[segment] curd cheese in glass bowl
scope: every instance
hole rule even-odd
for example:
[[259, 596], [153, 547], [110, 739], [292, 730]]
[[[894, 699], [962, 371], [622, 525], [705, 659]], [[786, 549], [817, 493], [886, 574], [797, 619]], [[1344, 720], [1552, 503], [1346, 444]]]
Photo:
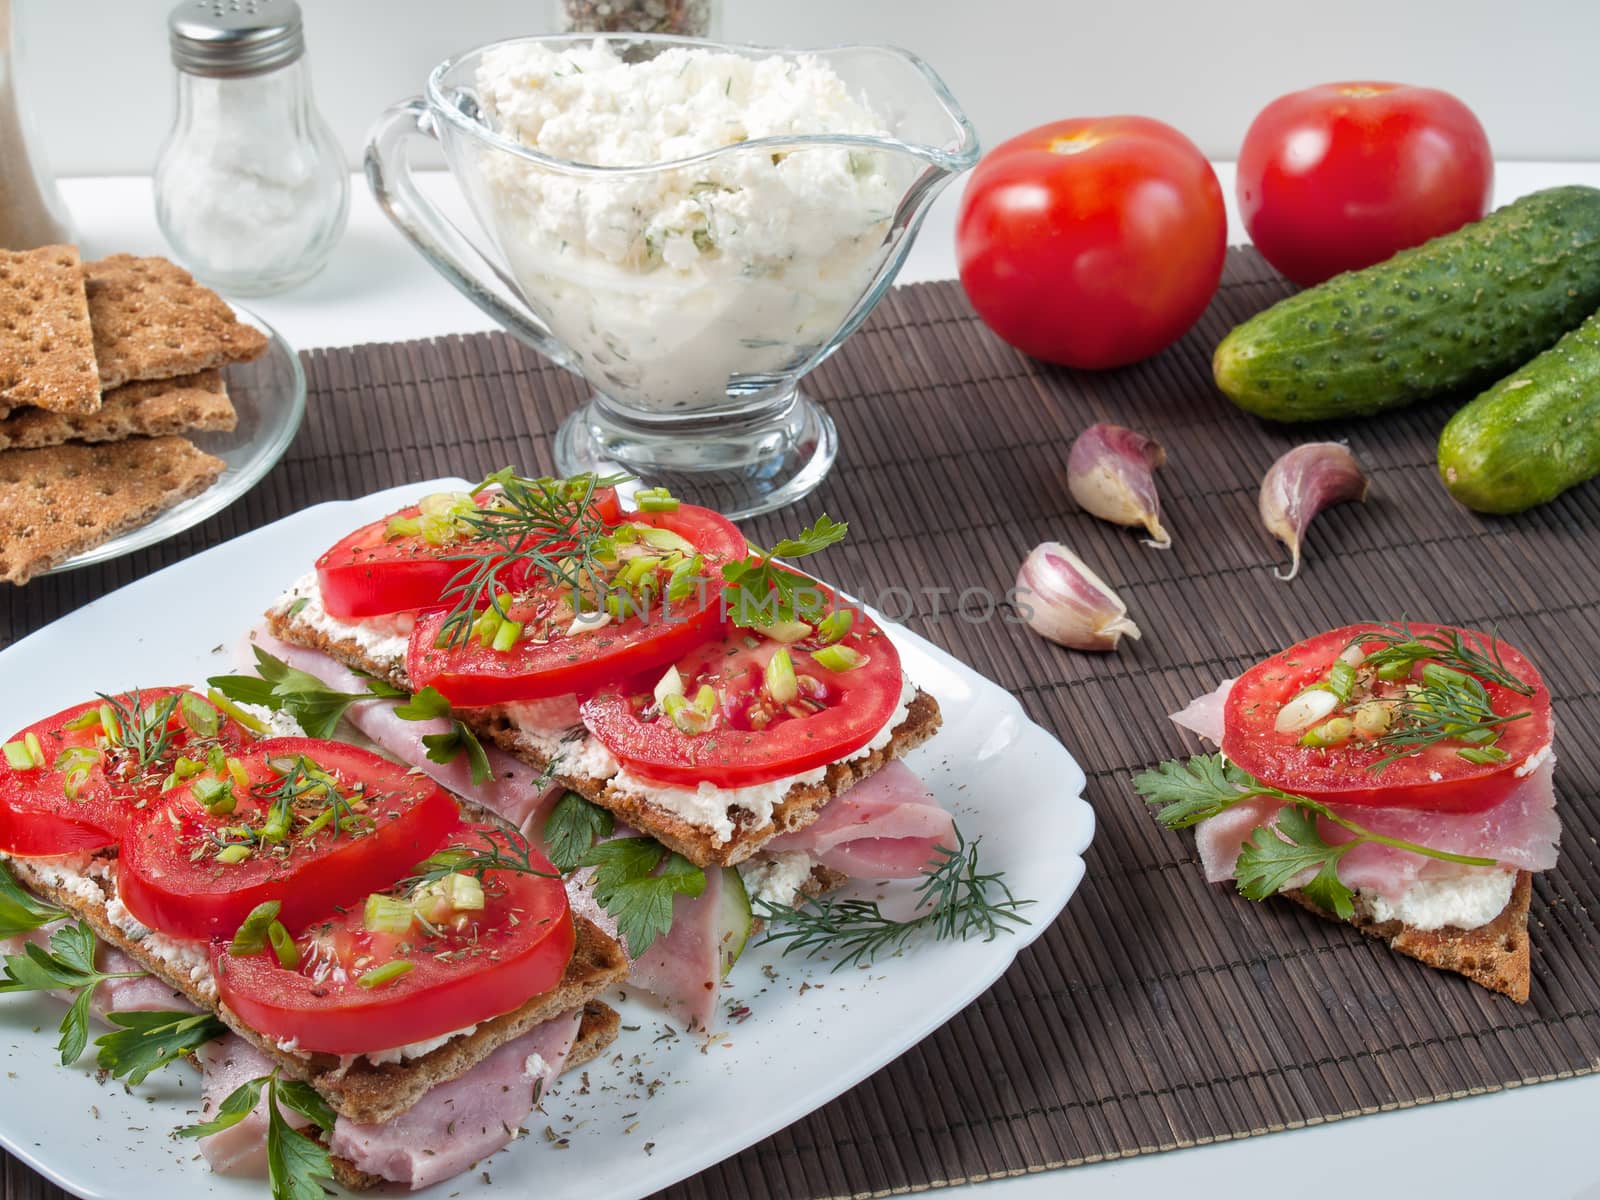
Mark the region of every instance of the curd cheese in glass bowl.
[[[565, 473], [618, 466], [739, 516], [796, 500], [822, 480], [837, 448], [831, 420], [798, 392], [798, 381], [856, 327], [889, 285], [932, 198], [978, 154], [971, 128], [935, 76], [912, 55], [877, 46], [783, 53], [676, 38], [527, 38], [486, 47], [436, 68], [426, 98], [390, 110], [369, 149], [369, 178], [389, 214], [451, 280], [524, 340], [585, 377], [596, 394], [565, 423], [556, 441], [557, 467]], [[467, 240], [424, 202], [398, 164], [401, 140], [419, 127], [438, 136], [474, 213], [500, 253], [483, 256], [523, 303], [514, 305], [471, 268]]]

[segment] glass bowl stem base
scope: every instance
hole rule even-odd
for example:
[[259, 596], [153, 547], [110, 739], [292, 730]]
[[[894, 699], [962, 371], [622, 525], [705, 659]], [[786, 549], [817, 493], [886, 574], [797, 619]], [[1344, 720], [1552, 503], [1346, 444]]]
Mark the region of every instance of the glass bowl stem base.
[[734, 417], [724, 414], [709, 418], [645, 424], [624, 419], [599, 395], [571, 414], [559, 428], [553, 449], [556, 469], [562, 475], [626, 471], [650, 486], [664, 486], [681, 499], [715, 509], [735, 520], [786, 507], [813, 491], [826, 476], [837, 455], [838, 437], [833, 421], [820, 407], [795, 389], [783, 404], [767, 406], [755, 417]]

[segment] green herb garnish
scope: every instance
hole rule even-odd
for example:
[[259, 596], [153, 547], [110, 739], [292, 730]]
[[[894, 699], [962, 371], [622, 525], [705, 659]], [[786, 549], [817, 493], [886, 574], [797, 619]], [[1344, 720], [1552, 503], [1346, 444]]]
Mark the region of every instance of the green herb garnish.
[[619, 838], [594, 845], [580, 860], [580, 865], [595, 868], [592, 883], [595, 900], [614, 918], [631, 955], [636, 958], [644, 954], [657, 938], [671, 930], [674, 898], [679, 894], [698, 898], [707, 886], [705, 872], [682, 856], [667, 849], [650, 837]]
[[202, 1045], [226, 1033], [228, 1028], [209, 1013], [161, 1011], [108, 1012], [107, 1020], [120, 1028], [96, 1039], [98, 1066], [115, 1078], [126, 1078], [129, 1086], [139, 1086], [149, 1074], [184, 1057]]
[[329, 688], [319, 679], [286, 663], [257, 646], [252, 646], [259, 676], [233, 675], [210, 677], [206, 683], [232, 701], [285, 712], [294, 717], [308, 736], [321, 739], [331, 739], [342, 716], [352, 704], [369, 699], [405, 697], [405, 691], [377, 678], [364, 677], [367, 691], [358, 693], [339, 692]]
[[723, 565], [722, 572], [725, 583], [724, 600], [735, 624], [747, 628], [759, 628], [789, 621], [814, 619], [826, 608], [826, 598], [820, 588], [774, 561], [812, 555], [843, 540], [848, 530], [848, 523], [832, 521], [825, 513], [808, 529], [795, 538], [781, 540], [766, 552], [752, 545], [752, 554], [741, 562]]
[[[133, 689], [125, 700], [101, 693], [96, 693], [102, 701], [102, 728], [110, 744], [123, 750], [137, 760], [138, 767], [142, 771], [161, 759], [169, 747], [175, 730], [170, 727], [170, 719], [179, 702], [178, 694], [168, 695], [144, 704], [140, 690]], [[107, 705], [114, 719], [108, 722], [105, 718]]]
[[0, 860], [0, 938], [7, 938], [26, 933], [67, 917], [65, 911], [32, 895], [19, 885], [4, 862]]
[[1498, 638], [1491, 638], [1487, 654], [1468, 646], [1458, 631], [1445, 629], [1415, 634], [1406, 620], [1360, 634], [1349, 645], [1356, 646], [1379, 642], [1383, 647], [1367, 654], [1361, 665], [1379, 670], [1404, 666], [1407, 672], [1416, 661], [1431, 659], [1521, 695], [1531, 696], [1535, 689], [1515, 675], [1506, 667], [1500, 654]]
[[279, 1105], [301, 1114], [325, 1134], [332, 1130], [337, 1116], [310, 1084], [281, 1078], [275, 1069], [272, 1074], [247, 1081], [224, 1099], [212, 1120], [176, 1130], [176, 1137], [204, 1137], [219, 1133], [240, 1123], [256, 1109], [265, 1090], [268, 1121], [267, 1142], [268, 1171], [272, 1200], [323, 1200], [328, 1193], [322, 1181], [333, 1181], [333, 1169], [329, 1152], [318, 1140], [293, 1128], [282, 1115]]
[[912, 918], [900, 922], [885, 915], [876, 902], [851, 899], [808, 900], [798, 908], [758, 901], [759, 914], [771, 923], [762, 943], [781, 942], [783, 955], [803, 951], [807, 959], [826, 952], [840, 955], [832, 968], [835, 972], [849, 965], [870, 963], [885, 953], [902, 949], [914, 935], [926, 931], [936, 940], [968, 940], [978, 936], [987, 942], [1030, 922], [1018, 911], [1034, 901], [1016, 899], [1003, 880], [1003, 872], [984, 872], [979, 869], [979, 840], [968, 844], [957, 828], [955, 849], [940, 846], [918, 891]]
[[615, 824], [613, 814], [593, 804], [576, 792], [566, 791], [553, 806], [544, 824], [543, 835], [546, 851], [553, 864], [564, 874], [575, 870], [583, 861], [597, 840], [611, 836]]
[[50, 935], [48, 951], [33, 943], [25, 944], [22, 953], [5, 955], [3, 969], [0, 973], [0, 994], [35, 991], [72, 991], [77, 993], [61, 1023], [58, 1048], [63, 1066], [76, 1062], [88, 1044], [88, 1026], [90, 1006], [95, 989], [108, 980], [144, 976], [144, 971], [106, 973], [95, 966], [96, 938], [91, 928], [81, 920], [56, 930]]

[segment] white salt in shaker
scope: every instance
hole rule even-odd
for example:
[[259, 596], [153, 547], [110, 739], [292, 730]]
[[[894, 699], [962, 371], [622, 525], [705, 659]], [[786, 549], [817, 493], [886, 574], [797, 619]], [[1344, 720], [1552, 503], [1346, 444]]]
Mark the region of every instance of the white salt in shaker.
[[301, 12], [296, 0], [184, 0], [169, 16], [171, 53], [177, 74], [177, 114], [174, 128], [160, 154], [155, 172], [156, 217], [176, 256], [202, 281], [223, 292], [258, 295], [287, 289], [312, 277], [324, 264], [344, 230], [348, 208], [349, 173], [337, 143], [314, 107], [305, 57]]

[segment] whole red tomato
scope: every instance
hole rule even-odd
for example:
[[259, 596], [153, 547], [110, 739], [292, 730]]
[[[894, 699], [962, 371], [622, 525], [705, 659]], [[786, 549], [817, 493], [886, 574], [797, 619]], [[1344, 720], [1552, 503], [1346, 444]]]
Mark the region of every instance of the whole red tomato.
[[1194, 144], [1171, 126], [1143, 116], [1069, 119], [1039, 127], [997, 146], [977, 165], [964, 194], [956, 232], [960, 278], [976, 311], [1001, 338], [1032, 356], [1082, 369], [1120, 366], [1153, 355], [1187, 331], [1206, 308], [1219, 281], [1226, 249], [1226, 219], [1221, 189], [1209, 163]]
[[1442, 91], [1389, 83], [1333, 83], [1282, 96], [1259, 113], [1247, 132], [1238, 161], [1237, 194], [1243, 222], [1256, 246], [1273, 266], [1299, 284], [1310, 286], [1341, 272], [1368, 266], [1485, 215], [1492, 194], [1493, 164], [1488, 139], [1480, 122], [1461, 101]]

